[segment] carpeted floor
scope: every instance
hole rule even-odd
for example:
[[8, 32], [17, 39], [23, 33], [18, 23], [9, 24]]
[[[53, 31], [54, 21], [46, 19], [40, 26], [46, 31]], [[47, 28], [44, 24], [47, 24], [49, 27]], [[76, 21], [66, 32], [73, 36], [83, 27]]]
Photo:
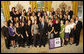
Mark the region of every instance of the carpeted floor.
[[49, 49], [49, 45], [47, 43], [45, 48], [44, 46], [43, 48], [43, 45], [40, 49], [39, 46], [37, 48], [32, 46], [29, 47], [31, 48], [26, 47], [24, 48], [20, 47], [19, 49], [19, 47], [15, 48], [11, 47], [10, 49], [6, 49], [4, 39], [1, 33], [1, 53], [83, 53], [83, 28], [81, 31], [80, 42], [78, 46], [75, 46], [75, 44], [71, 45], [69, 45], [58, 48], [53, 49]]

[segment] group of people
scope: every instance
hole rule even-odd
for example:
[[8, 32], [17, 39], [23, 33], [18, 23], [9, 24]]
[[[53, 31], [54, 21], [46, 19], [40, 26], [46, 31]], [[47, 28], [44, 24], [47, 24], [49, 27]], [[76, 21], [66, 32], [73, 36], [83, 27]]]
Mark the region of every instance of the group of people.
[[41, 7], [40, 11], [37, 11], [35, 7], [33, 12], [32, 10], [31, 12], [31, 8], [28, 9], [28, 11], [27, 13], [25, 9], [22, 11], [17, 10], [17, 12], [15, 8], [16, 7], [12, 7], [12, 11], [10, 11], [10, 16], [9, 20], [4, 22], [4, 26], [2, 28], [2, 32], [5, 39], [6, 46], [9, 50], [10, 48], [10, 46], [16, 47], [18, 45], [20, 47], [25, 47], [27, 44], [28, 48], [30, 45], [37, 47], [37, 46], [41, 47], [43, 44], [44, 48], [46, 44], [49, 43], [49, 39], [53, 38], [57, 38], [60, 37], [62, 41], [62, 46], [65, 45], [69, 44], [68, 43], [72, 45], [72, 44], [76, 44], [76, 46], [79, 45], [80, 34], [82, 26], [82, 22], [80, 21], [79, 20], [78, 16], [75, 16], [75, 13], [74, 15], [72, 9], [71, 11], [69, 6], [67, 11], [66, 9], [65, 11], [65, 8], [63, 8], [62, 11], [59, 7], [55, 12], [53, 7], [50, 12], [49, 12], [47, 8], [46, 9], [44, 12], [42, 8]]

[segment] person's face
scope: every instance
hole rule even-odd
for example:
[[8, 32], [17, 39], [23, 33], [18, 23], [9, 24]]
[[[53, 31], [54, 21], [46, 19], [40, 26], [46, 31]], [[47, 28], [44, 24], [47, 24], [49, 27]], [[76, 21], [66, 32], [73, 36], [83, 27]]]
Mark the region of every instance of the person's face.
[[10, 26], [12, 27], [13, 25], [11, 22]]
[[76, 21], [78, 21], [78, 17], [76, 17]]
[[56, 24], [58, 24], [58, 20], [56, 20]]
[[66, 11], [66, 14], [68, 14], [68, 11]]
[[68, 21], [66, 21], [67, 26], [68, 25]]
[[46, 10], [47, 11], [48, 11], [47, 7]]
[[72, 19], [69, 21], [74, 22], [74, 20]]
[[12, 17], [10, 17], [10, 20], [12, 20]]
[[53, 15], [51, 18], [53, 19]]
[[60, 15], [60, 18], [62, 18], [62, 15]]
[[36, 13], [33, 13], [33, 17], [35, 14]]
[[65, 14], [65, 19], [67, 19], [67, 16]]
[[22, 26], [24, 26], [24, 23], [22, 23]]
[[51, 20], [49, 20], [49, 23], [51, 23]]
[[74, 29], [76, 29], [76, 25], [75, 24]]
[[61, 24], [63, 24], [63, 21], [61, 21]]
[[59, 18], [57, 17], [56, 15], [55, 19]]
[[36, 11], [36, 8], [33, 10]]
[[53, 12], [50, 12], [50, 16], [52, 13]]
[[48, 17], [49, 16], [46, 16], [46, 20]]
[[26, 14], [29, 15], [29, 12]]
[[18, 17], [16, 17], [16, 20], [18, 20]]

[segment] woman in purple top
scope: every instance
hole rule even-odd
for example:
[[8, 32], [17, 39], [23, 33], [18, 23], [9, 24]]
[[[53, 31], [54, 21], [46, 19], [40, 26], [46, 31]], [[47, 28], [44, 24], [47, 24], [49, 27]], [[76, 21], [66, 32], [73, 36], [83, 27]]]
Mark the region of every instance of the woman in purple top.
[[13, 23], [10, 23], [9, 29], [9, 33], [11, 41], [12, 46], [15, 47], [15, 34], [13, 26]]

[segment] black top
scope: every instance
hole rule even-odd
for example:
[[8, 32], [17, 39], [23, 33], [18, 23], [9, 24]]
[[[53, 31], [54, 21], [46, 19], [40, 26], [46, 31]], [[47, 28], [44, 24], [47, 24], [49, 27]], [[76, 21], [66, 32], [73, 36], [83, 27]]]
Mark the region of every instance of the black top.
[[26, 34], [25, 31], [26, 27], [24, 26], [22, 27], [21, 28], [21, 33], [25, 38]]
[[48, 27], [48, 28], [49, 33], [52, 29], [52, 26], [50, 24]]
[[42, 24], [41, 23], [37, 24], [39, 25], [39, 31], [40, 33], [44, 33], [44, 34], [48, 32], [48, 25], [45, 21], [44, 23], [44, 28], [42, 28]]
[[73, 12], [71, 9], [68, 14], [70, 15], [70, 20], [72, 18]]
[[35, 13], [35, 16], [37, 16], [38, 12], [37, 11], [33, 13]]
[[21, 14], [16, 14], [16, 18], [17, 16], [20, 21], [20, 18]]
[[9, 37], [8, 28], [8, 27], [3, 26], [2, 29], [2, 33], [4, 37]]
[[16, 31], [19, 35], [20, 34], [20, 30], [21, 30], [19, 26], [17, 29], [16, 27]]
[[60, 30], [60, 24], [58, 23], [57, 25], [56, 23], [54, 24], [53, 25], [55, 32], [59, 32]]
[[[16, 16], [11, 10], [10, 15], [11, 16], [12, 16], [13, 21], [15, 16], [16, 18]], [[15, 12], [16, 12], [16, 11], [15, 10]]]
[[43, 15], [44, 11], [39, 12], [41, 13], [41, 18]]
[[[8, 20], [7, 24], [9, 25], [7, 26], [10, 26], [11, 20]], [[12, 21], [12, 23], [13, 23], [13, 22]]]
[[80, 32], [82, 28], [82, 22], [80, 21], [78, 21], [76, 25], [76, 29], [80, 30], [78, 31]]
[[26, 32], [27, 30], [28, 34], [31, 34], [31, 25], [29, 26], [28, 24], [26, 27]]
[[53, 10], [52, 15], [55, 15], [55, 11], [54, 12]]
[[40, 23], [39, 18], [39, 16], [37, 16], [37, 24]]

